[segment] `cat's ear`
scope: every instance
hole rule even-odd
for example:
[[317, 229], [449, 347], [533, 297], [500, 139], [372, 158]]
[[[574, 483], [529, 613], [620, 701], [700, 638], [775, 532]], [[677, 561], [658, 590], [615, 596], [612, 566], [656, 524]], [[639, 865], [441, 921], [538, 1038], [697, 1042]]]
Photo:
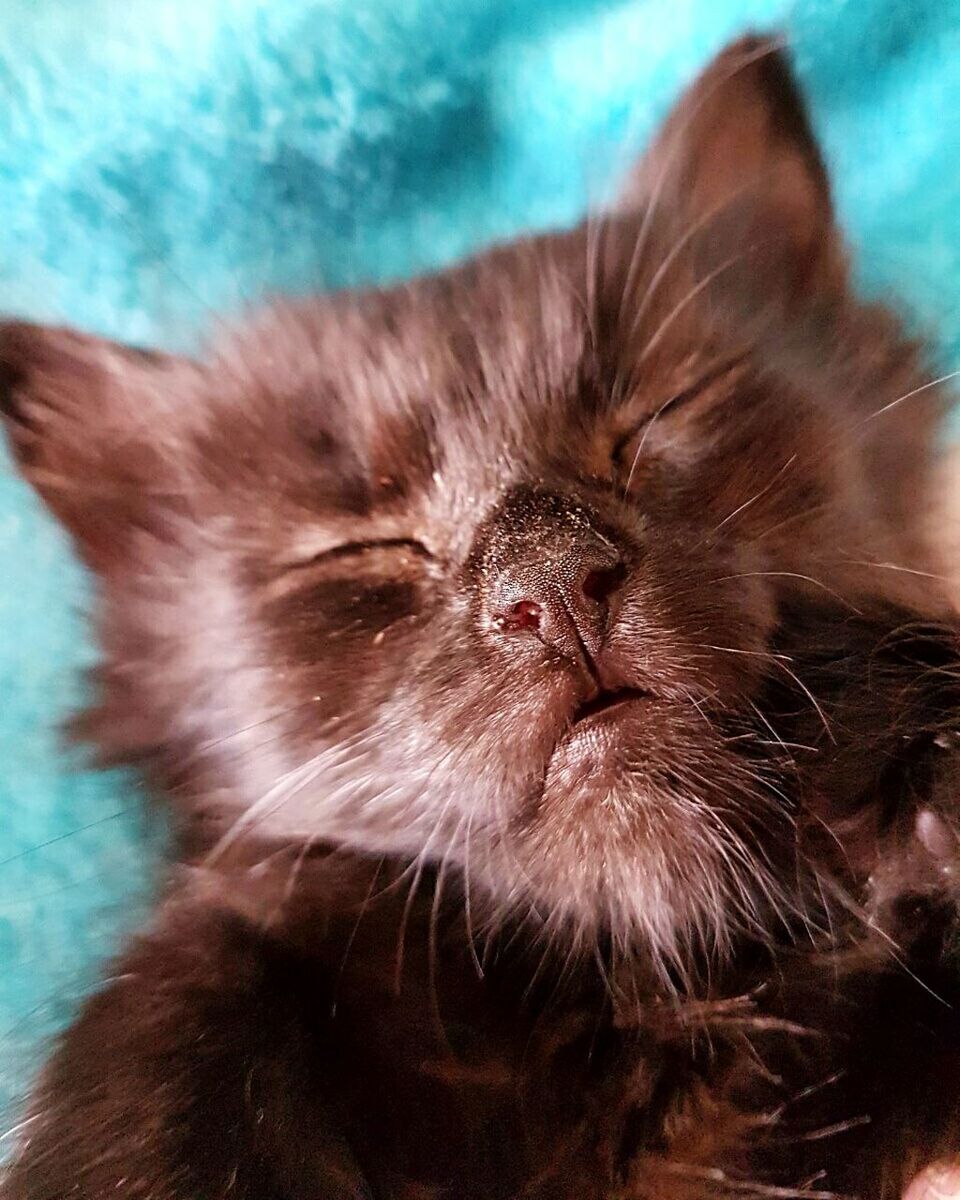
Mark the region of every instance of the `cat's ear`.
[[198, 370], [191, 362], [171, 356], [138, 350], [63, 328], [46, 327], [22, 322], [0, 322], [0, 413], [14, 457], [24, 475], [71, 534], [82, 557], [93, 569], [105, 571], [120, 560], [131, 531], [155, 526], [163, 510], [175, 501], [179, 489], [176, 410], [182, 407], [185, 385]]
[[777, 274], [770, 278], [794, 295], [842, 285], [845, 275], [842, 251], [834, 220], [828, 176], [787, 57], [776, 40], [752, 36], [743, 38], [720, 53], [683, 95], [632, 176], [620, 209], [651, 206], [668, 217], [678, 236], [687, 238], [712, 260], [706, 266], [721, 272], [727, 259], [737, 255], [753, 263], [735, 274], [747, 280], [762, 266]]

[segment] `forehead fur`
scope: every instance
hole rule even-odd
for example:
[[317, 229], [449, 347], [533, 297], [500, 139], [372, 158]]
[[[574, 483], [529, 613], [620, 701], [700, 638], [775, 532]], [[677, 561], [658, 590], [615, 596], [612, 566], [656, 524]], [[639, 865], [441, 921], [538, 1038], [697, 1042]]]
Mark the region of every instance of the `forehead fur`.
[[216, 349], [214, 371], [235, 386], [234, 401], [245, 408], [260, 398], [273, 419], [279, 408], [356, 450], [380, 440], [386, 428], [441, 423], [447, 437], [456, 435], [463, 424], [482, 427], [496, 416], [499, 434], [522, 438], [528, 408], [553, 397], [570, 397], [590, 346], [581, 290], [585, 279], [572, 270], [573, 238], [557, 236], [502, 248], [441, 276], [427, 277], [392, 288], [276, 304], [224, 339]]

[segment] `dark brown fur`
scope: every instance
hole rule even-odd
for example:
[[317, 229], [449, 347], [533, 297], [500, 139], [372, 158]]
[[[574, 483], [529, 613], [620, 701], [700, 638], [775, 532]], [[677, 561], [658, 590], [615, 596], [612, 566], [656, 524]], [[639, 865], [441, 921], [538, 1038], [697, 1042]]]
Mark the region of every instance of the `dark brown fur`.
[[680, 104], [613, 213], [575, 230], [501, 247], [447, 273], [392, 289], [276, 305], [194, 363], [122, 349], [72, 332], [9, 324], [0, 333], [3, 410], [18, 459], [97, 575], [103, 662], [99, 702], [80, 725], [106, 761], [138, 764], [174, 812], [183, 853], [152, 926], [127, 952], [47, 1067], [3, 1194], [11, 1200], [357, 1197], [715, 1200], [726, 1196], [894, 1198], [914, 1170], [958, 1144], [956, 747], [960, 642], [922, 533], [941, 398], [892, 316], [851, 296], [825, 174], [784, 59], [768, 42], [747, 39], [723, 54]]

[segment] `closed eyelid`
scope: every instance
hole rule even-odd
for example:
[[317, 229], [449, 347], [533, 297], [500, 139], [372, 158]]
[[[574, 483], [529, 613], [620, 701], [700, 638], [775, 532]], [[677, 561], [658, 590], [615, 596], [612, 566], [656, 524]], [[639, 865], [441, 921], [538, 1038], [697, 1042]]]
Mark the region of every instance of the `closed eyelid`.
[[697, 398], [714, 384], [734, 371], [745, 362], [746, 355], [742, 355], [732, 360], [726, 359], [697, 379], [694, 383], [669, 397], [651, 412], [647, 413], [616, 439], [611, 452], [614, 461], [618, 462], [630, 441], [659, 418], [671, 411]]
[[341, 562], [345, 571], [354, 569], [362, 574], [364, 556], [381, 551], [405, 553], [434, 568], [430, 575], [437, 575], [436, 566], [440, 561], [419, 539], [392, 537], [386, 538], [342, 542], [314, 551], [276, 561], [266, 582], [266, 598], [279, 598], [299, 589], [312, 578], [315, 571], [322, 576], [326, 574], [324, 568]]
[[434, 561], [435, 557], [427, 547], [417, 539], [394, 537], [341, 543], [322, 550], [311, 556], [286, 564], [287, 569], [294, 570], [311, 567], [317, 564], [345, 558], [362, 556], [368, 552], [384, 549], [406, 550], [429, 561]]
[[627, 446], [634, 438], [657, 419], [671, 409], [676, 407], [693, 398], [702, 390], [702, 386], [697, 384], [676, 394], [665, 401], [657, 408], [643, 417], [618, 437], [613, 446], [612, 456], [618, 463]]

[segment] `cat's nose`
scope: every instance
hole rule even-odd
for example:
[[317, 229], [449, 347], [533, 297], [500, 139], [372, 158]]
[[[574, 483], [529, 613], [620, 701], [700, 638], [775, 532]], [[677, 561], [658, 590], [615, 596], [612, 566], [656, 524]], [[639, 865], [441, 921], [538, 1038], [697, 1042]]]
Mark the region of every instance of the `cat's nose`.
[[506, 494], [479, 531], [471, 559], [488, 627], [519, 646], [535, 638], [570, 661], [596, 681], [600, 675], [598, 658], [615, 609], [617, 596], [628, 575], [625, 556], [618, 535], [603, 524], [593, 511], [571, 495], [538, 487], [518, 486]]
[[611, 602], [625, 579], [626, 569], [619, 557], [601, 544], [573, 546], [563, 552], [545, 547], [542, 553], [516, 563], [501, 572], [488, 588], [488, 603], [492, 624], [500, 633], [533, 635], [549, 647], [572, 659], [581, 659], [585, 652], [591, 661], [597, 658], [607, 629]]

